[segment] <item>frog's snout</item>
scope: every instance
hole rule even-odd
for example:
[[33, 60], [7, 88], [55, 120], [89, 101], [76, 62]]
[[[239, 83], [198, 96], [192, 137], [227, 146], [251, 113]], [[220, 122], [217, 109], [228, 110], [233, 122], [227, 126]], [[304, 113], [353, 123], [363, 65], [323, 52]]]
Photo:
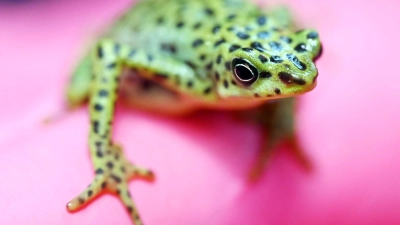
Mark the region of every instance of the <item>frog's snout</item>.
[[299, 74], [292, 74], [284, 72], [280, 72], [278, 75], [279, 80], [285, 85], [286, 93], [289, 94], [295, 94], [304, 93], [310, 91], [315, 88], [318, 74], [316, 70], [315, 73], [311, 74], [306, 75], [308, 76], [303, 76]]
[[319, 45], [320, 43], [319, 49], [317, 53], [313, 58], [313, 60], [314, 62], [320, 58], [322, 56], [323, 52], [323, 46], [320, 42]]
[[316, 85], [317, 78], [318, 76], [318, 72], [317, 72], [312, 81], [312, 84]]

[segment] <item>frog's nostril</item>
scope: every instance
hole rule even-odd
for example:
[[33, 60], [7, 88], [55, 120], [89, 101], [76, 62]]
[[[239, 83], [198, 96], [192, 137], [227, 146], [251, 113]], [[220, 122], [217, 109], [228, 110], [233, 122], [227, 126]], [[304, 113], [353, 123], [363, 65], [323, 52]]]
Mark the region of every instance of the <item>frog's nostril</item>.
[[280, 72], [278, 75], [280, 80], [286, 84], [291, 84], [296, 83], [294, 84], [302, 85], [306, 84], [306, 81], [302, 79], [293, 77], [291, 74], [284, 72]]
[[294, 82], [299, 85], [305, 85], [306, 83], [306, 81], [302, 79], [294, 79]]
[[289, 74], [284, 72], [280, 72], [278, 75], [280, 80], [286, 84], [291, 84], [293, 81], [293, 76]]

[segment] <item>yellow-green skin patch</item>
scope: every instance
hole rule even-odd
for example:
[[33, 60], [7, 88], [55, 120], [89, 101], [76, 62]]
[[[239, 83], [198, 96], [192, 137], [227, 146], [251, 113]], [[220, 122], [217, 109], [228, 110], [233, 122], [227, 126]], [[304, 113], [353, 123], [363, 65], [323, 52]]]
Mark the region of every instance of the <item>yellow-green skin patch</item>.
[[[314, 62], [323, 50], [318, 35], [314, 30], [305, 30], [293, 31], [290, 19], [285, 14], [283, 10], [271, 11], [268, 15], [257, 6], [245, 0], [143, 0], [135, 5], [110, 27], [83, 60], [74, 73], [67, 91], [68, 103], [72, 106], [80, 105], [89, 98], [91, 125], [89, 139], [89, 145], [96, 173], [96, 177], [90, 186], [67, 205], [68, 209], [74, 211], [104, 191], [109, 191], [118, 195], [131, 215], [133, 222], [137, 225], [142, 223], [127, 188], [128, 180], [138, 177], [152, 180], [153, 176], [150, 171], [136, 167], [126, 160], [120, 147], [112, 142], [111, 136], [114, 108], [124, 68], [129, 68], [135, 71], [141, 82], [148, 82], [152, 85], [156, 84], [177, 96], [187, 109], [207, 108], [216, 109], [244, 109], [258, 106], [257, 111], [262, 111], [267, 118], [253, 115], [260, 124], [272, 130], [268, 144], [263, 151], [268, 152], [285, 136], [294, 139], [292, 111], [294, 101], [290, 98], [266, 109], [262, 104], [267, 100], [290, 97], [310, 91], [315, 87], [317, 72]], [[261, 164], [265, 164], [266, 155], [262, 156]], [[139, 95], [132, 95], [127, 98], [135, 99]], [[151, 93], [147, 89], [143, 89], [143, 93]], [[146, 105], [151, 105], [153, 101], [146, 101]], [[295, 153], [300, 154], [296, 148]]]

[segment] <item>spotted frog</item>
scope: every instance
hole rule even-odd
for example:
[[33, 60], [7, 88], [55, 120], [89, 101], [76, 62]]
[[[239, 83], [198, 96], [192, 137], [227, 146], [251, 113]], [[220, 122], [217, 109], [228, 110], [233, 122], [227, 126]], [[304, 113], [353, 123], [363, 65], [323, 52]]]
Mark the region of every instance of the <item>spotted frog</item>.
[[296, 30], [286, 10], [278, 9], [267, 11], [245, 0], [143, 0], [136, 3], [107, 29], [78, 65], [67, 88], [66, 95], [69, 108], [77, 107], [89, 99], [90, 123], [89, 146], [93, 164], [95, 169], [95, 178], [85, 190], [66, 205], [70, 211], [75, 211], [105, 191], [116, 194], [124, 204], [135, 225], [143, 224], [128, 190], [128, 181], [134, 178], [154, 179], [153, 173], [149, 170], [130, 163], [123, 155], [122, 147], [112, 140], [112, 128], [116, 98], [129, 105], [144, 110], [173, 115], [184, 115], [200, 109], [229, 110], [250, 121], [257, 122], [269, 134], [263, 134], [263, 147], [250, 174], [251, 180], [259, 177], [275, 147], [283, 141], [290, 143], [292, 152], [307, 167], [309, 163], [300, 148], [295, 135], [293, 113], [294, 97], [312, 90], [316, 86], [317, 70], [314, 62], [321, 55], [322, 49], [318, 33], [314, 30], [306, 29]]

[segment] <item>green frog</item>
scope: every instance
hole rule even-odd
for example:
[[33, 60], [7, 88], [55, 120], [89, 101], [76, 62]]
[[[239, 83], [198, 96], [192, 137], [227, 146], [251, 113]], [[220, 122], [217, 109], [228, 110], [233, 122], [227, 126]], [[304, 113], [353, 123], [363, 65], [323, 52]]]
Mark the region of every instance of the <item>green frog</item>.
[[306, 29], [296, 30], [286, 10], [278, 9], [267, 11], [246, 0], [143, 0], [136, 3], [107, 29], [81, 61], [73, 74], [66, 91], [68, 106], [72, 108], [79, 106], [88, 101], [90, 116], [89, 146], [96, 177], [85, 190], [67, 204], [68, 211], [76, 211], [102, 193], [109, 192], [116, 194], [125, 206], [135, 225], [142, 224], [138, 211], [128, 190], [128, 181], [135, 178], [154, 180], [154, 174], [149, 170], [131, 163], [123, 154], [122, 147], [114, 142], [111, 136], [115, 105], [117, 98], [128, 105], [140, 109], [170, 115], [185, 115], [197, 110], [229, 110], [248, 120], [257, 122], [265, 130], [263, 147], [249, 176], [254, 180], [259, 177], [271, 154], [278, 144], [284, 141], [291, 144], [291, 150], [304, 166], [310, 166], [299, 146], [294, 129], [294, 97], [310, 91], [316, 86], [317, 70], [314, 62], [321, 55], [322, 49], [318, 33], [314, 30]]

